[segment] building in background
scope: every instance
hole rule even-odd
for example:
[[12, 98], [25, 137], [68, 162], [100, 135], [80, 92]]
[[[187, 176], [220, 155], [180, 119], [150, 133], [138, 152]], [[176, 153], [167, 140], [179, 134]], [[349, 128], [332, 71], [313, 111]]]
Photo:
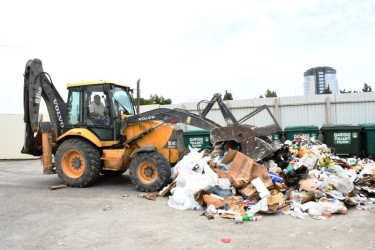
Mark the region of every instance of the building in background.
[[329, 86], [330, 89], [333, 94], [335, 94], [339, 93], [338, 82], [337, 78], [336, 77], [336, 70], [330, 67], [325, 66], [323, 67], [315, 67], [308, 70], [304, 73], [304, 95], [307, 95], [322, 94], [327, 87]]

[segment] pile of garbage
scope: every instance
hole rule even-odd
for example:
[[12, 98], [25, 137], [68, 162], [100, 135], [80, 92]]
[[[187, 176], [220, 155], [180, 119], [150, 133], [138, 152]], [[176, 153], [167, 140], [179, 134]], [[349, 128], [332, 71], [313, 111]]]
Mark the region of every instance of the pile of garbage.
[[327, 219], [333, 214], [346, 214], [350, 206], [363, 210], [372, 208], [375, 200], [375, 162], [370, 159], [342, 158], [334, 155], [331, 149], [317, 140], [300, 135], [292, 141], [286, 141], [279, 151], [257, 162], [236, 150], [229, 148], [225, 151], [216, 148], [210, 152], [193, 149], [172, 169], [172, 177], [174, 181], [160, 192], [161, 197], [169, 194], [168, 205], [173, 208], [183, 210], [191, 209], [198, 210], [203, 210], [208, 219], [212, 219], [216, 216], [233, 219], [237, 222], [249, 220], [259, 220], [262, 214], [285, 214], [300, 218], [304, 218], [309, 215], [316, 219]]

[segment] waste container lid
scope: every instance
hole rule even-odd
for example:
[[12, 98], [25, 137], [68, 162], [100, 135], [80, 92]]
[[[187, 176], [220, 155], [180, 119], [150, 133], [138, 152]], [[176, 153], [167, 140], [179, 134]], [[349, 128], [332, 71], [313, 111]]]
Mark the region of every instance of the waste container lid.
[[358, 131], [361, 130], [361, 127], [357, 125], [345, 124], [341, 124], [337, 125], [323, 125], [321, 129], [323, 130], [321, 131], [328, 130], [354, 130]]
[[284, 132], [294, 131], [299, 132], [310, 131], [314, 131], [318, 132], [319, 131], [319, 127], [317, 126], [312, 125], [308, 125], [306, 126], [288, 126], [284, 128]]
[[184, 135], [190, 136], [188, 135], [194, 135], [198, 136], [202, 135], [200, 136], [210, 135], [210, 131], [206, 130], [189, 130], [191, 131], [186, 131], [185, 130]]
[[375, 130], [375, 123], [369, 123], [367, 124], [358, 124], [362, 129], [366, 131], [369, 130]]

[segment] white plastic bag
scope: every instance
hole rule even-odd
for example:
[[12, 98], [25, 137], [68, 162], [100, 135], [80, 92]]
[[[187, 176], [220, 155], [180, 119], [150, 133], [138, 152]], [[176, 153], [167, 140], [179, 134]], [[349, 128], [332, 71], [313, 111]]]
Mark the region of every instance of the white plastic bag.
[[319, 201], [316, 205], [309, 208], [308, 211], [311, 216], [318, 216], [323, 215], [323, 214], [328, 212], [331, 213], [335, 213], [338, 211], [339, 211], [344, 208], [344, 207], [340, 201], [337, 200], [333, 202], [323, 202]]
[[267, 197], [262, 198], [257, 204], [256, 204], [252, 206], [251, 207], [246, 213], [249, 215], [255, 214], [256, 213], [260, 211], [268, 211], [268, 208]]
[[200, 209], [200, 205], [195, 201], [194, 196], [191, 192], [186, 192], [183, 187], [176, 187], [174, 191], [173, 195], [168, 201], [168, 205], [173, 208], [181, 210], [194, 209]]
[[354, 188], [354, 184], [348, 179], [339, 177], [334, 175], [330, 175], [329, 178], [329, 184], [334, 187], [337, 191], [341, 192], [344, 196], [348, 196], [348, 195]]
[[203, 153], [198, 153], [196, 149], [192, 149], [192, 152], [185, 156], [175, 167], [177, 175], [176, 182], [176, 188], [171, 191], [173, 195], [168, 201], [168, 205], [174, 208], [183, 210], [190, 209], [195, 209], [200, 208], [199, 204], [194, 200], [194, 195], [203, 189], [206, 190], [211, 186], [216, 185], [219, 178], [217, 174], [208, 166], [206, 158], [203, 158]]

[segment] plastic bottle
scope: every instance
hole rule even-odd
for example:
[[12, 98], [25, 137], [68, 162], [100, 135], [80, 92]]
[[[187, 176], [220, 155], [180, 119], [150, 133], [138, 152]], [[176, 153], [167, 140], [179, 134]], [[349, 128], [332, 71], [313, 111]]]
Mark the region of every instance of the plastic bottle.
[[243, 221], [249, 221], [250, 218], [249, 215], [245, 214], [243, 217]]
[[235, 222], [236, 224], [243, 223], [243, 217], [241, 216], [235, 216]]
[[367, 210], [368, 208], [368, 207], [360, 205], [355, 206], [356, 209], [361, 210]]
[[252, 221], [258, 221], [262, 219], [262, 216], [252, 216], [254, 217], [250, 217], [249, 220]]

